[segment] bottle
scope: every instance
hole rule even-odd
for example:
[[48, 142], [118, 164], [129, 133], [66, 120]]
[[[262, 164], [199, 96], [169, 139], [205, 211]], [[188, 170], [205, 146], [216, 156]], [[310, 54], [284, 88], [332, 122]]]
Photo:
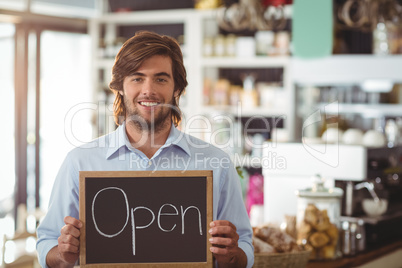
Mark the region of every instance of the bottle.
[[275, 54], [272, 51], [274, 45], [275, 35], [273, 31], [258, 31], [255, 33], [256, 45], [256, 54], [262, 56], [267, 56], [270, 54]]
[[243, 82], [242, 102], [242, 106], [245, 108], [253, 108], [257, 106], [258, 104], [258, 96], [257, 92], [255, 88], [255, 78], [253, 75], [249, 74], [244, 77]]
[[380, 14], [379, 20], [376, 27], [373, 32], [373, 53], [379, 55], [385, 55], [389, 54], [389, 47], [387, 29], [384, 17]]
[[349, 222], [345, 221], [342, 224], [342, 252], [345, 256], [349, 256], [351, 253], [350, 236]]
[[386, 121], [385, 128], [385, 133], [387, 140], [387, 145], [390, 149], [398, 144], [399, 136], [399, 131], [397, 123], [393, 119], [389, 119]]
[[215, 38], [214, 43], [214, 56], [218, 57], [222, 57], [225, 56], [226, 52], [225, 51], [225, 39], [223, 35], [219, 35]]
[[98, 57], [99, 58], [101, 59], [106, 57], [106, 46], [105, 42], [103, 38], [102, 37], [99, 41]]
[[366, 248], [366, 238], [364, 222], [362, 219], [359, 219], [357, 223], [356, 240], [357, 247], [357, 251], [360, 252], [364, 251]]
[[229, 57], [233, 57], [236, 56], [236, 36], [233, 34], [229, 34], [226, 36], [225, 43], [225, 55]]
[[125, 38], [123, 37], [118, 37], [114, 42], [113, 57], [115, 57], [118, 53], [123, 45], [125, 41]]
[[181, 48], [181, 49], [183, 56], [185, 56], [187, 52], [187, 49], [185, 41], [185, 36], [183, 35], [179, 35], [177, 38], [177, 40]]
[[204, 39], [203, 46], [203, 54], [205, 57], [209, 57], [213, 56], [213, 42], [212, 38], [207, 37]]
[[357, 246], [356, 234], [357, 232], [357, 224], [355, 222], [351, 222], [350, 225], [350, 255], [352, 256], [356, 254]]

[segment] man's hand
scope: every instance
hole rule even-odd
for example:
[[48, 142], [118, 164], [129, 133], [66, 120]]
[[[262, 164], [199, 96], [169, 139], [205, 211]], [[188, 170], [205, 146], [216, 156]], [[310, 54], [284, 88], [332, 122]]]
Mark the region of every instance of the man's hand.
[[63, 261], [72, 264], [76, 262], [79, 256], [79, 246], [80, 228], [82, 227], [82, 223], [78, 220], [67, 215], [64, 219], [65, 224], [62, 228], [60, 237], [58, 239], [58, 247], [60, 255]]
[[210, 223], [210, 232], [213, 237], [209, 239], [212, 246], [210, 249], [217, 261], [220, 267], [246, 267], [247, 263], [247, 258], [244, 252], [238, 246], [239, 236], [236, 231], [236, 227], [230, 222], [225, 220], [218, 220]]
[[46, 258], [46, 261], [49, 267], [73, 267], [79, 256], [79, 247], [80, 243], [79, 239], [80, 235], [80, 229], [82, 225], [81, 221], [67, 215], [64, 219], [65, 224], [61, 230], [61, 234], [58, 239], [58, 245], [50, 250]]

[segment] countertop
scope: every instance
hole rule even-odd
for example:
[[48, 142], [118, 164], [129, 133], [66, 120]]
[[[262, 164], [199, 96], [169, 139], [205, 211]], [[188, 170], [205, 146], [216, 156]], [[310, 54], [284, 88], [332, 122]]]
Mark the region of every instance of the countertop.
[[394, 251], [402, 248], [402, 238], [393, 242], [383, 245], [373, 246], [372, 248], [365, 251], [357, 254], [351, 257], [344, 257], [336, 260], [326, 261], [311, 261], [307, 264], [307, 268], [323, 268], [323, 267], [327, 268], [354, 267], [369, 263], [370, 262], [382, 257]]

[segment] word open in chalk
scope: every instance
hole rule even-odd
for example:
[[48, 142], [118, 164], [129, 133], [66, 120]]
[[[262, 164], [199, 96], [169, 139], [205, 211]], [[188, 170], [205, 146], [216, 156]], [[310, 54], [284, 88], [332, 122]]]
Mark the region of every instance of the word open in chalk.
[[[108, 238], [112, 238], [121, 234], [125, 229], [129, 223], [131, 223], [132, 241], [132, 252], [135, 257], [136, 253], [136, 230], [141, 229], [145, 229], [154, 224], [155, 220], [157, 221], [157, 225], [160, 231], [167, 233], [172, 232], [177, 229], [177, 223], [167, 228], [163, 223], [163, 218], [169, 216], [180, 216], [178, 222], [181, 223], [181, 227], [180, 231], [181, 235], [185, 235], [185, 214], [191, 210], [195, 210], [198, 215], [198, 221], [199, 235], [203, 236], [202, 225], [202, 216], [199, 208], [195, 206], [190, 206], [184, 207], [180, 204], [179, 210], [175, 205], [168, 203], [162, 204], [156, 213], [148, 207], [142, 206], [137, 206], [133, 208], [130, 208], [127, 195], [123, 189], [116, 187], [107, 187], [98, 191], [93, 198], [91, 209], [92, 209], [92, 218], [96, 231], [101, 235]], [[101, 194], [106, 191], [117, 191], [124, 198], [125, 214], [121, 216], [125, 218], [123, 226], [121, 229], [113, 233], [107, 233], [99, 227], [98, 221], [95, 214], [97, 200]], [[144, 225], [138, 225], [137, 222], [136, 213], [141, 211], [145, 211], [149, 213], [149, 222]]]

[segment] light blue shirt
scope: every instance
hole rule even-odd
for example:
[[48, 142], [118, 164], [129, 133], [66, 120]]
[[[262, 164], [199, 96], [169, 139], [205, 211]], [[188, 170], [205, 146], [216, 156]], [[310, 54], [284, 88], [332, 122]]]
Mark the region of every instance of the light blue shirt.
[[173, 126], [166, 142], [150, 159], [142, 152], [132, 147], [127, 137], [124, 122], [117, 130], [82, 146], [76, 148], [69, 152], [61, 167], [55, 180], [49, 204], [48, 212], [37, 230], [38, 239], [37, 249], [41, 266], [46, 267], [46, 256], [51, 249], [58, 244], [57, 240], [60, 235], [60, 231], [64, 224], [64, 217], [68, 215], [79, 219], [79, 171], [123, 171], [127, 170], [140, 171], [165, 170], [213, 170], [213, 220], [228, 220], [236, 226], [239, 236], [238, 245], [246, 253], [248, 261], [247, 267], [252, 267], [254, 260], [254, 249], [252, 245], [252, 230], [242, 197], [239, 177], [229, 156], [221, 150], [208, 143], [180, 131]]

